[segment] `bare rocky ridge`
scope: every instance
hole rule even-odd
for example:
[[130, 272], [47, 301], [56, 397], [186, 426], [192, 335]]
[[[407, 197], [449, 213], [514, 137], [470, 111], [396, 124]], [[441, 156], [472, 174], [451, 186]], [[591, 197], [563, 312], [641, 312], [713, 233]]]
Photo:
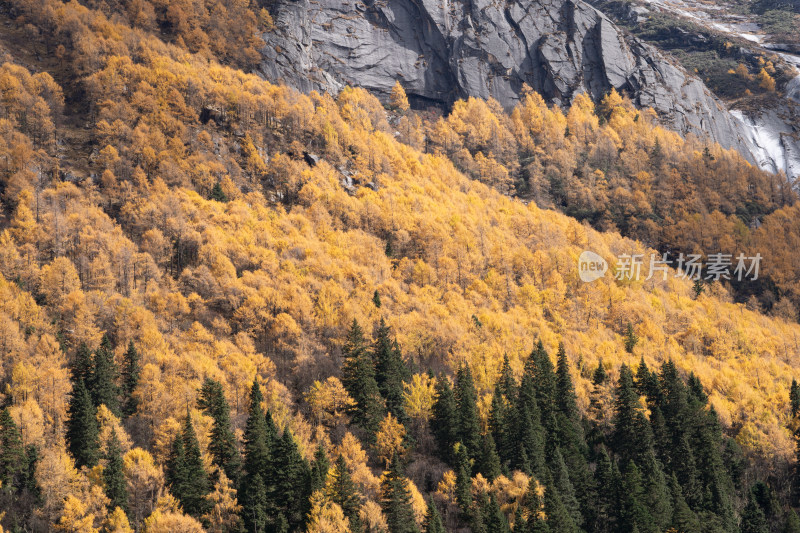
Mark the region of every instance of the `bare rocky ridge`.
[[506, 107], [514, 106], [525, 83], [555, 104], [567, 104], [579, 93], [586, 92], [598, 100], [613, 87], [628, 94], [641, 107], [654, 107], [664, 124], [679, 132], [706, 135], [726, 147], [738, 149], [749, 161], [755, 161], [752, 148], [742, 126], [700, 80], [691, 76], [652, 47], [624, 34], [602, 13], [581, 0], [539, 0], [531, 2], [492, 2], [488, 0], [279, 0], [272, 11], [276, 29], [263, 37], [267, 43], [261, 68], [264, 77], [307, 91], [314, 89], [336, 92], [348, 84], [363, 87], [386, 97], [397, 79], [401, 81], [412, 103], [446, 105], [466, 96], [493, 97]]

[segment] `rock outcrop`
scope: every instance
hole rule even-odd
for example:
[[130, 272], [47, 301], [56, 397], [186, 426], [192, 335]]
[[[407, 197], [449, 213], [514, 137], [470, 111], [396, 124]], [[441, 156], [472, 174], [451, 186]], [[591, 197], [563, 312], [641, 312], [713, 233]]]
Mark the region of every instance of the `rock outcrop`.
[[278, 0], [272, 10], [276, 28], [264, 36], [267, 43], [261, 68], [264, 77], [307, 91], [314, 89], [336, 92], [348, 84], [364, 87], [386, 97], [397, 79], [401, 81], [413, 105], [439, 104], [444, 106], [466, 96], [493, 97], [506, 107], [514, 106], [525, 83], [551, 102], [566, 106], [577, 93], [586, 92], [598, 100], [613, 87], [628, 94], [638, 106], [654, 108], [666, 125], [682, 133], [705, 134], [726, 147], [735, 148], [753, 162], [752, 150], [740, 123], [731, 117], [724, 105], [698, 80], [648, 45], [623, 34], [605, 15], [581, 0], [492, 1], [488, 0]]

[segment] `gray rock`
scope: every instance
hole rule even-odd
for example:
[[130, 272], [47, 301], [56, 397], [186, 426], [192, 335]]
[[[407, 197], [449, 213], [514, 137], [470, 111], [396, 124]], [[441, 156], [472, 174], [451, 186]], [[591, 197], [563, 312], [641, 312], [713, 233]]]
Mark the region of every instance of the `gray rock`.
[[278, 0], [273, 11], [276, 29], [264, 35], [266, 43], [261, 71], [269, 80], [282, 81], [303, 91], [320, 90], [336, 93], [346, 85], [361, 86], [386, 99], [396, 79], [404, 86], [412, 105], [449, 105], [457, 99], [472, 96], [497, 99], [506, 109], [514, 106], [525, 83], [555, 104], [568, 105], [577, 94], [587, 93], [597, 101], [613, 87], [628, 94], [639, 107], [653, 107], [665, 125], [682, 133], [706, 134], [727, 148], [735, 148], [751, 161], [755, 161], [743, 127], [701, 82], [648, 45], [622, 33], [605, 15], [581, 0], [492, 1], [481, 0]]

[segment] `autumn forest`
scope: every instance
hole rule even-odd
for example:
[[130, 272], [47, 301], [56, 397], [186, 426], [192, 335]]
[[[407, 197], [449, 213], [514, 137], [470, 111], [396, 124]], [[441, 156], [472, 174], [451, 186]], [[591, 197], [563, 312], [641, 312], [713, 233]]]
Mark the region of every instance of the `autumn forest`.
[[[271, 3], [258, 0], [0, 0], [0, 532], [436, 533], [445, 531], [487, 533], [742, 533], [799, 532], [800, 338], [800, 201], [788, 178], [759, 170], [730, 149], [662, 128], [653, 110], [641, 110], [614, 90], [597, 103], [581, 94], [566, 108], [552, 107], [530, 89], [510, 111], [492, 100], [462, 99], [448, 109], [411, 109], [401, 82], [385, 99], [351, 86], [337, 94], [302, 93], [258, 76], [260, 32], [272, 31]], [[591, 249], [612, 266], [622, 254], [761, 254], [758, 280], [693, 281], [673, 274], [618, 279], [611, 273], [589, 284], [579, 279], [578, 256]]]

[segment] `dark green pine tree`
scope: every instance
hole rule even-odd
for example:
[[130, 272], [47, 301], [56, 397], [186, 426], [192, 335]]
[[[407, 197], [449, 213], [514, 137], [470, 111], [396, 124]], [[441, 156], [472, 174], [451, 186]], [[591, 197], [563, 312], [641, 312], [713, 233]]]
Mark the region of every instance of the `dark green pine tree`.
[[616, 531], [617, 517], [620, 483], [620, 477], [615, 465], [611, 460], [605, 447], [602, 446], [598, 454], [594, 476], [598, 490], [595, 510], [591, 513], [595, 526], [589, 529], [598, 533], [610, 533]]
[[26, 453], [27, 467], [25, 479], [25, 487], [30, 495], [36, 500], [37, 502], [41, 494], [41, 490], [36, 479], [36, 469], [39, 458], [37, 446], [31, 444], [26, 447]]
[[796, 417], [800, 409], [800, 386], [797, 382], [793, 377], [790, 389], [790, 406], [792, 417]]
[[90, 382], [93, 364], [92, 357], [92, 353], [86, 343], [82, 343], [78, 346], [70, 364], [70, 370], [71, 380], [73, 383], [77, 383], [82, 380], [86, 383]]
[[382, 318], [375, 331], [372, 352], [372, 359], [375, 370], [375, 379], [388, 411], [394, 415], [401, 423], [406, 424], [408, 420], [404, 406], [404, 382], [410, 380], [410, 373], [404, 361], [398, 344], [391, 339], [391, 330]]
[[471, 460], [477, 460], [480, 452], [481, 428], [480, 420], [477, 408], [477, 395], [471, 371], [467, 364], [462, 364], [458, 370], [454, 392], [456, 405], [456, 424], [457, 438], [466, 448]]
[[12, 493], [25, 489], [28, 463], [27, 456], [20, 432], [9, 411], [6, 407], [0, 413], [0, 491]]
[[632, 353], [635, 347], [639, 340], [631, 323], [629, 322], [626, 327], [624, 337], [624, 345], [625, 349], [628, 353]]
[[482, 510], [483, 520], [487, 533], [510, 533], [510, 528], [506, 517], [493, 495], [492, 495], [487, 498]]
[[604, 385], [608, 378], [607, 374], [604, 368], [602, 357], [598, 362], [598, 366], [595, 370], [593, 374], [592, 381], [593, 385], [597, 386]]
[[560, 449], [556, 448], [553, 461], [552, 475], [553, 479], [553, 488], [558, 491], [559, 496], [564, 507], [569, 514], [575, 524], [580, 527], [583, 523], [583, 518], [581, 512], [579, 503], [575, 493], [574, 487], [570, 479], [569, 471], [561, 453]]
[[516, 509], [514, 515], [512, 532], [517, 533], [522, 533], [528, 531], [528, 523], [525, 519], [523, 515], [523, 505], [518, 505]]
[[567, 419], [580, 421], [580, 413], [578, 409], [575, 392], [569, 368], [569, 363], [563, 343], [561, 343], [558, 349], [555, 385], [556, 407]]
[[114, 360], [113, 350], [108, 336], [104, 335], [100, 345], [95, 352], [90, 379], [87, 385], [90, 391], [93, 402], [95, 406], [105, 405], [113, 414], [120, 416], [120, 411], [119, 399], [120, 393], [119, 388], [117, 385], [118, 371], [117, 366]]
[[637, 371], [635, 381], [636, 390], [639, 394], [647, 397], [649, 406], [660, 405], [662, 401], [661, 393], [657, 374], [650, 371], [642, 355]]
[[411, 496], [406, 485], [406, 479], [403, 474], [399, 458], [396, 453], [390, 461], [389, 468], [381, 484], [381, 506], [388, 525], [388, 533], [420, 533], [415, 522], [414, 513], [411, 502]]
[[210, 378], [206, 378], [200, 390], [197, 406], [214, 420], [210, 434], [209, 451], [215, 464], [224, 471], [227, 477], [235, 483], [238, 481], [241, 465], [241, 459], [237, 445], [236, 439], [231, 426], [230, 413], [230, 407], [225, 397], [224, 390], [221, 383]]
[[486, 432], [481, 439], [481, 446], [478, 461], [476, 468], [477, 472], [481, 473], [487, 480], [492, 481], [502, 474], [501, 464], [491, 432]]
[[270, 447], [272, 438], [266, 416], [261, 406], [263, 398], [259, 384], [254, 380], [250, 394], [250, 405], [244, 435], [244, 453], [243, 470], [238, 490], [238, 496], [239, 502], [242, 507], [241, 514], [245, 530], [249, 532], [263, 533], [267, 531], [268, 515], [268, 495], [264, 476], [271, 476], [267, 479], [272, 480]]
[[383, 401], [375, 377], [375, 367], [368, 352], [362, 329], [354, 318], [343, 348], [344, 361], [342, 367], [342, 383], [355, 402], [355, 406], [352, 412], [352, 422], [366, 430], [371, 441], [374, 437], [385, 412]]
[[510, 415], [514, 412], [511, 408], [511, 400], [515, 398], [516, 394], [508, 399], [501, 393], [501, 389], [498, 383], [493, 393], [491, 406], [488, 419], [488, 425], [489, 431], [495, 443], [496, 449], [502, 468], [506, 469], [513, 456], [515, 447], [514, 438], [514, 425], [513, 420]]
[[459, 442], [454, 447], [454, 468], [456, 475], [455, 497], [456, 502], [463, 513], [467, 514], [472, 503], [471, 485], [471, 472], [472, 468], [469, 457], [468, 451], [464, 445]]
[[679, 484], [676, 477], [673, 475], [670, 481], [670, 491], [672, 499], [672, 508], [673, 512], [670, 525], [677, 531], [684, 533], [699, 533], [702, 531], [699, 520], [696, 515], [690, 508], [686, 502]]
[[374, 292], [373, 296], [372, 301], [376, 308], [380, 309], [381, 307], [381, 302], [380, 295], [377, 289]]
[[360, 495], [357, 488], [350, 475], [349, 470], [343, 456], [339, 456], [333, 468], [331, 476], [331, 483], [329, 488], [331, 501], [339, 505], [350, 523], [350, 531], [356, 533], [362, 530], [362, 526], [359, 513], [362, 503]]
[[501, 367], [501, 371], [496, 386], [499, 393], [509, 401], [516, 397], [517, 389], [517, 384], [512, 371], [509, 360], [507, 355], [504, 355], [503, 363]]
[[[275, 486], [274, 501], [279, 511], [278, 518], [283, 517], [288, 525], [290, 531], [302, 531], [307, 515], [310, 510], [311, 482], [311, 472], [309, 464], [301, 455], [290, 429], [286, 427], [281, 438], [276, 441], [273, 454], [275, 475]], [[279, 528], [280, 523], [276, 522], [274, 527]]]
[[108, 509], [112, 510], [119, 507], [127, 513], [128, 509], [128, 493], [123, 468], [122, 452], [116, 431], [112, 429], [105, 456], [106, 463], [103, 472], [103, 476], [105, 488], [105, 493], [109, 500]]
[[270, 517], [267, 511], [270, 507], [266, 490], [266, 485], [261, 475], [257, 473], [247, 478], [247, 493], [240, 490], [237, 494], [241, 507], [240, 516], [244, 525], [244, 531], [258, 533], [264, 533], [268, 531], [268, 526], [270, 523]]
[[125, 416], [131, 416], [136, 412], [138, 405], [138, 400], [135, 398], [134, 393], [139, 381], [141, 370], [141, 358], [132, 341], [130, 341], [127, 349], [124, 355], [121, 376], [122, 408], [122, 414]]
[[326, 482], [330, 467], [330, 462], [324, 447], [322, 443], [320, 442], [317, 447], [311, 467], [311, 491], [312, 493], [323, 488]]
[[223, 190], [219, 181], [217, 181], [212, 188], [209, 195], [209, 199], [212, 200], [224, 203], [228, 202], [229, 199]]
[[558, 353], [556, 371], [556, 415], [558, 431], [558, 440], [561, 444], [561, 453], [565, 462], [584, 519], [588, 519], [596, 507], [593, 481], [588, 461], [588, 449], [582, 420], [577, 404], [577, 400], [569, 368], [569, 364], [563, 344], [560, 344]]
[[66, 433], [67, 447], [74, 460], [77, 467], [86, 466], [90, 468], [96, 465], [99, 458], [99, 445], [98, 436], [99, 432], [95, 408], [90, 395], [82, 380], [75, 385], [70, 397]]
[[515, 451], [512, 457], [511, 466], [529, 474], [542, 475], [545, 467], [544, 454], [545, 439], [536, 395], [536, 391], [531, 373], [526, 371], [523, 375], [514, 409], [513, 419], [515, 423]]
[[769, 527], [763, 511], [751, 493], [746, 506], [742, 514], [740, 526], [740, 533], [769, 533]]
[[188, 514], [198, 517], [203, 515], [209, 508], [207, 497], [211, 490], [211, 485], [207, 474], [204, 468], [198, 440], [188, 412], [182, 427], [181, 434], [175, 437], [167, 466], [167, 476], [172, 494], [179, 500], [184, 511]]
[[614, 429], [612, 436], [613, 449], [620, 458], [620, 464], [626, 464], [630, 461], [641, 462], [652, 447], [652, 435], [650, 426], [642, 411], [638, 395], [635, 388], [632, 375], [628, 366], [623, 364], [620, 369], [620, 375], [617, 386], [614, 405], [615, 409], [613, 421]]
[[692, 431], [691, 441], [696, 461], [697, 483], [702, 490], [702, 507], [716, 514], [730, 528], [734, 527], [736, 520], [734, 508], [735, 485], [728, 468], [735, 470], [737, 461], [724, 457], [722, 452], [726, 440], [733, 441], [723, 436], [717, 415], [713, 407], [704, 408], [701, 406], [693, 417], [695, 426]]
[[556, 378], [552, 362], [540, 339], [526, 363], [525, 373], [531, 374], [535, 386], [536, 398], [540, 412], [541, 423], [550, 438], [555, 439], [557, 430], [555, 413], [556, 407], [555, 403], [556, 383]]
[[188, 478], [186, 462], [186, 456], [184, 442], [180, 434], [173, 438], [165, 466], [165, 480], [173, 496], [180, 500]]
[[782, 531], [782, 533], [800, 533], [800, 519], [794, 509], [790, 509], [786, 517]]
[[549, 530], [553, 533], [579, 533], [580, 529], [573, 519], [568, 510], [565, 506], [558, 491], [554, 485], [553, 481], [548, 474], [544, 479], [545, 484], [544, 503], [544, 511], [547, 518], [547, 523]]
[[453, 463], [453, 448], [458, 439], [458, 430], [456, 425], [457, 415], [457, 407], [455, 397], [448, 378], [444, 374], [440, 374], [436, 381], [432, 409], [432, 416], [430, 422], [430, 428], [436, 442], [438, 455], [442, 460], [448, 463]]
[[432, 496], [428, 502], [427, 510], [424, 522], [423, 523], [423, 533], [445, 533], [446, 531], [440, 514]]
[[699, 378], [691, 371], [688, 377], [688, 388], [687, 392], [690, 397], [690, 401], [696, 401], [703, 405], [707, 404], [708, 400], [708, 396], [703, 385]]
[[658, 533], [658, 528], [647, 506], [642, 477], [639, 469], [633, 461], [629, 461], [622, 477], [620, 496], [619, 525], [621, 533]]
[[504, 359], [500, 374], [493, 392], [491, 408], [488, 423], [489, 429], [492, 434], [501, 463], [505, 468], [510, 461], [514, 450], [514, 438], [512, 412], [511, 405], [515, 402], [517, 395], [517, 386], [507, 355]]
[[690, 441], [692, 428], [699, 420], [702, 406], [695, 400], [692, 408], [689, 404], [689, 395], [685, 385], [672, 361], [666, 361], [662, 366], [659, 381], [663, 396], [660, 406], [668, 436], [668, 446], [666, 456], [666, 467], [668, 471], [675, 473], [682, 488], [685, 498], [691, 507], [697, 507], [702, 501], [702, 486], [698, 478], [699, 473], [696, 465], [695, 448]]

